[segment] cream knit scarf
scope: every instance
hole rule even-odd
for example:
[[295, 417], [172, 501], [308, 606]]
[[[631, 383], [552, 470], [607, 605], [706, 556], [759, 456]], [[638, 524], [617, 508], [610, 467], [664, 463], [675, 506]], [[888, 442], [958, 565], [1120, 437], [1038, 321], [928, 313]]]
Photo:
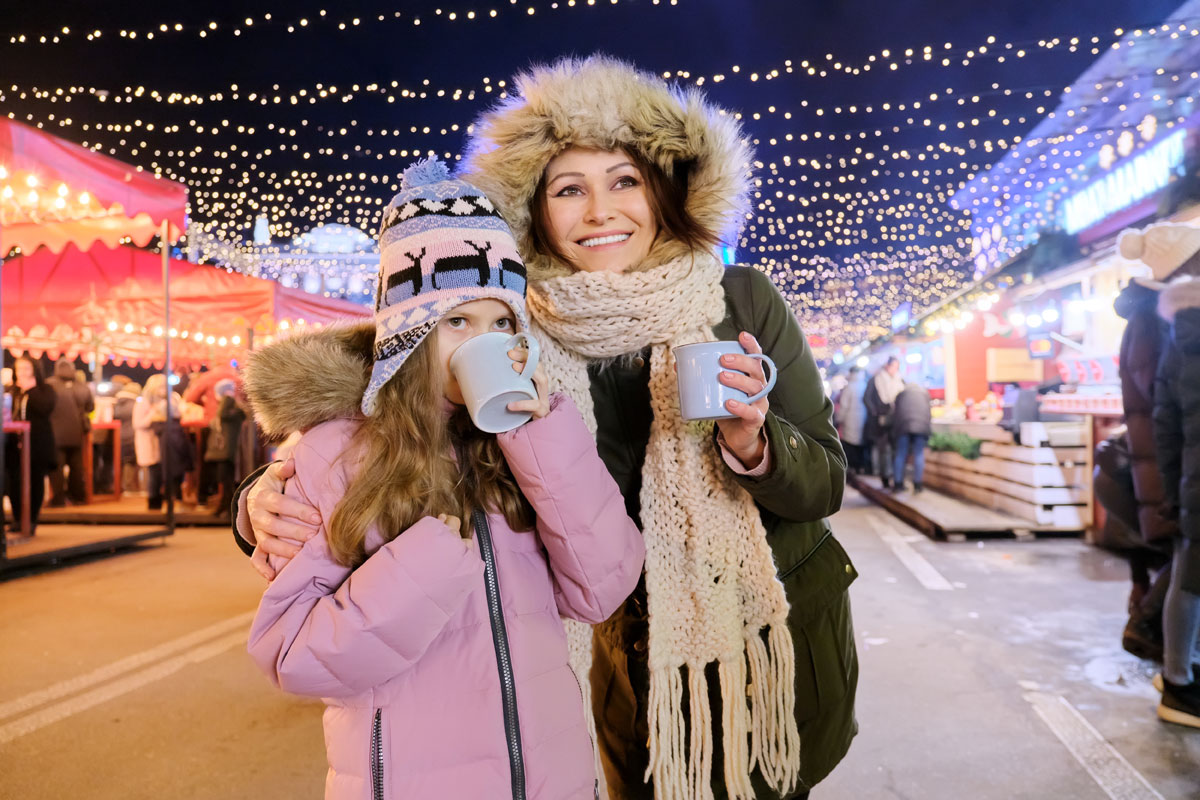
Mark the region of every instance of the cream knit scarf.
[[[587, 370], [589, 360], [610, 359], [651, 346], [650, 390], [653, 418], [642, 476], [641, 519], [647, 554], [645, 566], [649, 621], [649, 769], [657, 800], [711, 799], [714, 729], [704, 665], [719, 664], [725, 783], [730, 800], [755, 797], [749, 777], [756, 765], [774, 789], [786, 795], [798, 782], [801, 743], [794, 715], [794, 649], [787, 622], [788, 604], [755, 502], [727, 473], [712, 439], [713, 423], [681, 421], [671, 347], [716, 339], [711, 328], [725, 317], [722, 266], [713, 256], [690, 255], [648, 271], [623, 274], [583, 272], [530, 284], [527, 302], [553, 388], [572, 397], [594, 435], [596, 426]], [[584, 688], [589, 724], [594, 729], [590, 699], [591, 629], [569, 624], [573, 666]], [[682, 712], [686, 689], [690, 720]]]

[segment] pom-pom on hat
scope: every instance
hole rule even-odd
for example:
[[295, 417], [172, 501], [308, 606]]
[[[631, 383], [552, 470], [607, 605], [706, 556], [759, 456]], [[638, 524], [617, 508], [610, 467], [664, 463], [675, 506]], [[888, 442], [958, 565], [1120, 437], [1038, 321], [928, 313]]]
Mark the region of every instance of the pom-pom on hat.
[[403, 174], [401, 189], [385, 209], [379, 235], [380, 270], [375, 303], [376, 333], [372, 373], [362, 401], [362, 412], [372, 414], [377, 394], [446, 313], [463, 303], [486, 298], [497, 299], [512, 307], [519, 329], [528, 329], [525, 307], [526, 271], [510, 229], [483, 191], [461, 180], [453, 179], [446, 165], [435, 158], [413, 163]]

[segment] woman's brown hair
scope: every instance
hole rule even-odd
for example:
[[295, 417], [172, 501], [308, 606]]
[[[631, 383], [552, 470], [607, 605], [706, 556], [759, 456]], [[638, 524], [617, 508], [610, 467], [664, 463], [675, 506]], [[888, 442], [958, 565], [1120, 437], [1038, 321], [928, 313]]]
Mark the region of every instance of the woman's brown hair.
[[463, 538], [470, 538], [472, 509], [502, 513], [512, 530], [523, 531], [533, 528], [534, 516], [510, 472], [495, 436], [477, 430], [461, 407], [447, 418], [440, 368], [436, 360], [436, 329], [419, 345], [380, 392], [375, 412], [363, 421], [346, 452], [359, 460], [358, 470], [330, 519], [327, 539], [334, 559], [345, 566], [355, 566], [365, 561], [365, 536], [370, 526], [375, 524], [388, 542], [422, 518], [446, 513], [461, 518]]
[[[668, 177], [663, 170], [636, 151], [620, 150], [627, 155], [638, 170], [645, 184], [647, 196], [659, 227], [659, 236], [667, 235], [685, 244], [693, 250], [717, 246], [720, 242], [718, 235], [702, 226], [687, 210], [688, 180], [692, 165], [687, 161], [676, 163], [673, 176]], [[550, 229], [545, 171], [542, 172], [532, 202], [530, 235], [535, 250], [564, 264], [571, 264], [570, 259], [558, 246]]]

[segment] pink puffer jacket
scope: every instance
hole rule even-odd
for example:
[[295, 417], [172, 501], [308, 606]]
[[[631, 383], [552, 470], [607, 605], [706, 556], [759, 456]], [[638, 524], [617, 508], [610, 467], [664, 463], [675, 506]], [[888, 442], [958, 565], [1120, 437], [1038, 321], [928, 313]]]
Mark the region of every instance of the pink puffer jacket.
[[[635, 587], [643, 565], [644, 543], [579, 414], [568, 399], [555, 394], [550, 415], [499, 437], [507, 462], [537, 516], [536, 532], [514, 532], [500, 515], [487, 516], [502, 611], [502, 637], [494, 637], [481, 537], [463, 540], [434, 518], [425, 518], [386, 544], [375, 530], [368, 535], [368, 559], [353, 572], [332, 561], [323, 535], [314, 536], [266, 589], [247, 645], [254, 660], [276, 685], [291, 693], [326, 698], [324, 722], [329, 767], [325, 797], [358, 800], [493, 800], [518, 796], [536, 800], [593, 800], [595, 781], [592, 749], [584, 718], [579, 686], [567, 662], [567, 644], [560, 615], [592, 623], [605, 620]], [[340, 419], [311, 428], [295, 450], [297, 476], [288, 482], [287, 493], [316, 506], [328, 521], [358, 465], [339, 462], [357, 423]], [[517, 718], [507, 711], [501, 675], [511, 676]], [[497, 642], [507, 642], [508, 659]]]

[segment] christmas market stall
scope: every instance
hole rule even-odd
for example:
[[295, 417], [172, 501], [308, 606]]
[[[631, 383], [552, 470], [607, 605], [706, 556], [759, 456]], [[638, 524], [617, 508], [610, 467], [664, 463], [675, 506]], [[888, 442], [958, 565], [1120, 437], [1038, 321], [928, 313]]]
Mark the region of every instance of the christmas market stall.
[[[10, 119], [0, 118], [0, 257], [4, 258], [3, 274], [7, 283], [12, 258], [41, 251], [55, 255], [69, 248], [89, 252], [93, 247], [112, 248], [123, 242], [145, 247], [157, 238], [160, 244], [160, 289], [165, 295], [169, 283], [168, 244], [180, 237], [185, 228], [187, 187], [146, 173], [136, 168]], [[7, 468], [0, 466], [0, 475], [12, 495], [21, 498], [21, 516], [14, 521], [18, 534], [10, 547], [7, 536], [0, 538], [0, 571], [22, 569], [90, 553], [109, 551], [173, 533], [173, 506], [170, 502], [161, 524], [98, 528], [78, 525], [44, 525], [33, 535], [35, 521], [30, 520], [29, 423], [9, 420], [7, 403], [4, 436], [18, 436], [20, 475], [6, 475]], [[170, 342], [164, 337], [164, 371], [170, 368]], [[7, 308], [11, 296], [6, 285], [2, 299]], [[5, 329], [3, 316], [7, 309], [0, 311], [0, 331]], [[171, 321], [164, 316], [160, 323], [168, 329]]]

